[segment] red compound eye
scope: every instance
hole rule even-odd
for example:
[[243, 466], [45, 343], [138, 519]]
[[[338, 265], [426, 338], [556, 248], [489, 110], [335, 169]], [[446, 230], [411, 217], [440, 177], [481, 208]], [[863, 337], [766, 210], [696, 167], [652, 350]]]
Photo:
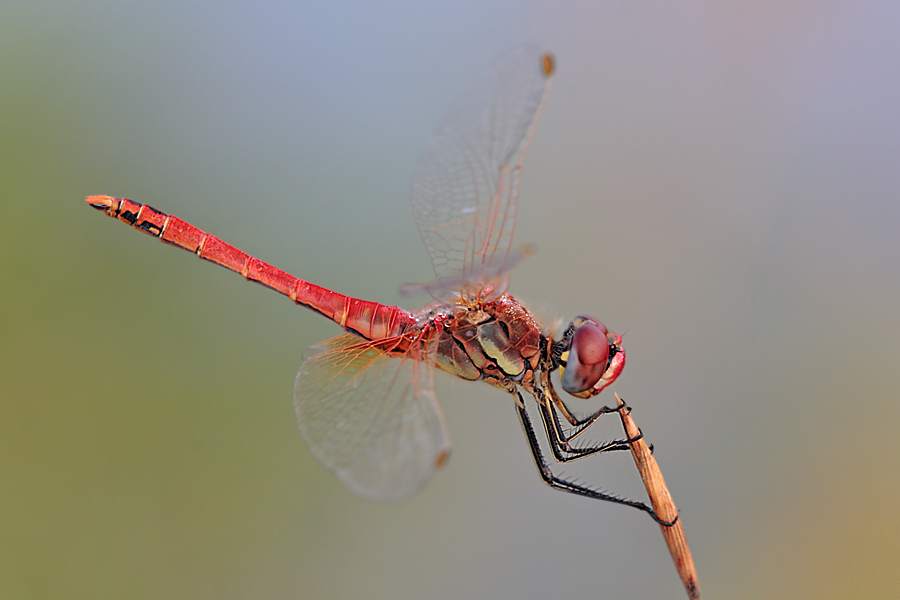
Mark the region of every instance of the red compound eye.
[[609, 355], [609, 340], [607, 336], [607, 330], [600, 322], [588, 317], [579, 317], [579, 319], [589, 319], [579, 326], [573, 335], [569, 350], [566, 366], [561, 373], [561, 381], [563, 389], [571, 394], [577, 394], [590, 389], [598, 382], [608, 367]]

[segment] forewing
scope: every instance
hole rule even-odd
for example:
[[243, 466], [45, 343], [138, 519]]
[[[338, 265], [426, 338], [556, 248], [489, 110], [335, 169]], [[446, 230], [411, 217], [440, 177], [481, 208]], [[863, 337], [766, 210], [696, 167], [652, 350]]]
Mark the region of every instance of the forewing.
[[449, 278], [461, 278], [473, 282], [492, 277], [484, 270], [500, 270], [509, 252], [514, 230], [522, 164], [553, 75], [553, 58], [538, 46], [526, 45], [514, 49], [485, 71], [457, 102], [427, 145], [414, 180], [412, 199], [414, 217], [429, 254], [439, 282]]
[[331, 339], [308, 349], [294, 385], [294, 405], [301, 433], [314, 456], [356, 494], [371, 500], [396, 500], [410, 495], [427, 482], [449, 454], [449, 440], [433, 388], [435, 343], [413, 338], [408, 350], [400, 357], [387, 354], [406, 341], [402, 336], [368, 343], [349, 333]]

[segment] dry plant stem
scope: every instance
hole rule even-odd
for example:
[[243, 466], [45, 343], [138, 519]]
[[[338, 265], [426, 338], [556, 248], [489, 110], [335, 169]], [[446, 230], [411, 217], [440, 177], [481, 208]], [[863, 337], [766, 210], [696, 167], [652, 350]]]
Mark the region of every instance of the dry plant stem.
[[[632, 455], [648, 494], [653, 510], [659, 518], [667, 522], [675, 520], [678, 515], [677, 509], [670, 495], [660, 470], [646, 443], [642, 438], [630, 444]], [[680, 518], [671, 526], [659, 525], [680, 577], [690, 598], [699, 600], [700, 596], [699, 582]], [[630, 410], [616, 394], [620, 416], [628, 438], [638, 438], [641, 434], [630, 415]]]

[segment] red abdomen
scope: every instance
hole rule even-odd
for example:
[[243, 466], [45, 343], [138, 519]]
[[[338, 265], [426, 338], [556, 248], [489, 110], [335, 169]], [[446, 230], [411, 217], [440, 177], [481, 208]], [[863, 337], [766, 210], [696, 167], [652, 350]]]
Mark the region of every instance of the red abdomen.
[[321, 313], [347, 330], [368, 339], [380, 339], [400, 335], [415, 324], [415, 319], [411, 313], [395, 306], [385, 306], [378, 303], [351, 298], [297, 278], [236, 248], [176, 217], [162, 212], [148, 205], [133, 202], [129, 199], [106, 196], [90, 196], [85, 199], [91, 206], [169, 244], [185, 249], [204, 259], [234, 271], [251, 281], [261, 284], [289, 297], [294, 302]]

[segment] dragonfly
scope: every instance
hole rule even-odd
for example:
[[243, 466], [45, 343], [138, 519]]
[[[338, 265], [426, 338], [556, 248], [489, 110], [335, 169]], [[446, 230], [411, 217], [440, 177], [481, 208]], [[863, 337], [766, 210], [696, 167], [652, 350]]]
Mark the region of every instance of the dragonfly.
[[529, 247], [513, 249], [512, 242], [518, 208], [522, 166], [555, 74], [555, 58], [537, 45], [523, 45], [512, 50], [483, 72], [458, 100], [426, 146], [413, 181], [412, 211], [436, 276], [432, 283], [404, 286], [403, 293], [427, 292], [434, 300], [417, 312], [347, 296], [295, 277], [222, 241], [177, 217], [126, 198], [98, 195], [86, 197], [87, 204], [145, 233], [237, 273], [331, 319], [347, 332], [308, 348], [292, 389], [300, 433], [314, 456], [354, 493], [371, 500], [398, 500], [418, 490], [446, 463], [450, 450], [449, 436], [433, 385], [436, 368], [468, 381], [483, 381], [510, 394], [542, 480], [550, 487], [590, 498], [632, 506], [662, 522], [648, 504], [618, 496], [555, 474], [526, 405], [526, 397], [535, 401], [554, 462], [563, 463], [607, 452], [625, 450], [638, 438], [616, 440], [596, 445], [578, 445], [574, 440], [601, 417], [618, 409], [605, 406], [583, 418], [576, 415], [556, 392], [550, 376], [557, 371], [562, 390], [577, 400], [593, 397], [616, 380], [624, 368], [626, 354], [620, 337], [590, 315], [577, 316], [558, 335], [542, 326], [526, 307], [507, 292], [510, 269], [529, 253]]

